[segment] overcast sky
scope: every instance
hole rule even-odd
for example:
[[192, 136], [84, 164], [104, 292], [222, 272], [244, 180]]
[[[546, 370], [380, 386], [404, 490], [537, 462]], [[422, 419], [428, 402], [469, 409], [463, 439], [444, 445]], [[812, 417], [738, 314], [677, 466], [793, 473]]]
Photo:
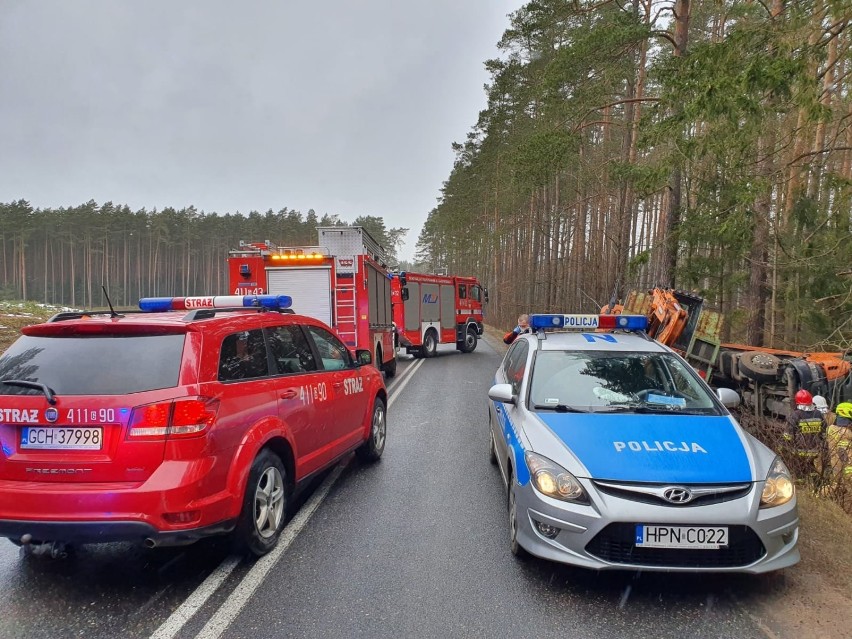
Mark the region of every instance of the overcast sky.
[[347, 222], [361, 215], [383, 216], [387, 227], [411, 228], [399, 257], [411, 260], [420, 231], [453, 164], [452, 141], [463, 141], [486, 104], [484, 60], [498, 56], [496, 44], [508, 25], [508, 14], [525, 4], [520, 0], [252, 0], [234, 1], [204, 0], [2, 0], [0, 12], [0, 203], [24, 198], [37, 207], [71, 206], [88, 201], [126, 203], [133, 209], [190, 206], [216, 213], [293, 209], [338, 215]]

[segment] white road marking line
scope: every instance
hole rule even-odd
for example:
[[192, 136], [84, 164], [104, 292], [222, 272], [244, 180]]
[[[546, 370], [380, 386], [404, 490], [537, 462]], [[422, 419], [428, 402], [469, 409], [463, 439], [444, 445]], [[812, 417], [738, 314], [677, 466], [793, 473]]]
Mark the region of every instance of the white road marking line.
[[399, 384], [394, 386], [393, 391], [388, 400], [388, 410], [408, 383], [417, 369], [422, 365], [425, 360], [423, 359], [418, 359], [418, 361], [408, 369], [405, 378], [401, 380]]
[[324, 481], [307, 503], [303, 505], [290, 523], [285, 527], [280, 540], [272, 551], [259, 559], [200, 632], [195, 639], [216, 639], [226, 630], [264, 580], [267, 574], [305, 526], [326, 496], [342, 472], [344, 465], [340, 463]]
[[[292, 542], [318, 507], [342, 472], [343, 466], [338, 465], [317, 491], [285, 528], [275, 549], [269, 554], [257, 561], [228, 599], [204, 627], [198, 637], [210, 638], [219, 637], [233, 620], [260, 584], [269, 570]], [[240, 556], [230, 556], [223, 561], [170, 616], [151, 636], [150, 639], [172, 639], [198, 611], [231, 573], [241, 561]], [[424, 359], [418, 359], [394, 385], [389, 391], [388, 409], [410, 380], [413, 374], [423, 363]], [[232, 610], [230, 606], [233, 600], [238, 603]]]
[[172, 639], [220, 586], [240, 562], [241, 558], [237, 556], [229, 556], [216, 568], [152, 635], [150, 639]]

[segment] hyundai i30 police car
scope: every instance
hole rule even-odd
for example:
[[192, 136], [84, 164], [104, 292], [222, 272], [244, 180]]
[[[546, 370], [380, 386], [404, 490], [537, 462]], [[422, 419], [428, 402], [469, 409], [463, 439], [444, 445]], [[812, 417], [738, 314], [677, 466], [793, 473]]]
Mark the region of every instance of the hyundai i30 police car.
[[532, 315], [530, 322], [535, 334], [522, 335], [509, 348], [489, 390], [490, 458], [499, 468], [507, 488], [511, 551], [589, 568], [763, 573], [793, 565], [799, 560], [797, 507], [794, 485], [788, 469], [776, 454], [743, 430], [725, 407], [738, 405], [737, 393], [725, 388], [715, 393], [679, 355], [645, 335], [646, 320], [643, 316], [595, 315]]
[[67, 312], [22, 330], [23, 334], [0, 358], [0, 534], [16, 543], [137, 541], [152, 546], [189, 543], [207, 535], [232, 533], [239, 546], [259, 556], [269, 551], [279, 539], [292, 491], [354, 449], [365, 460], [378, 460], [385, 445], [387, 396], [381, 373], [370, 362], [370, 351], [356, 351], [355, 358], [325, 323], [286, 311], [290, 301], [286, 296], [224, 296], [187, 298], [151, 298], [140, 300], [141, 312]]

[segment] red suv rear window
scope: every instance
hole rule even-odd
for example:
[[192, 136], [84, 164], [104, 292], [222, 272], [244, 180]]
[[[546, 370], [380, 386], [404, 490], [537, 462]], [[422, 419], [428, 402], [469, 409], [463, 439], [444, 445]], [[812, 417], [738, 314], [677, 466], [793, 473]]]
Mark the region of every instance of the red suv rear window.
[[[47, 337], [21, 336], [0, 358], [0, 381], [13, 379], [34, 381], [46, 384], [54, 393], [66, 395], [118, 395], [177, 386], [185, 337], [184, 333], [156, 335], [63, 336]], [[0, 395], [32, 394], [40, 391], [0, 383]]]

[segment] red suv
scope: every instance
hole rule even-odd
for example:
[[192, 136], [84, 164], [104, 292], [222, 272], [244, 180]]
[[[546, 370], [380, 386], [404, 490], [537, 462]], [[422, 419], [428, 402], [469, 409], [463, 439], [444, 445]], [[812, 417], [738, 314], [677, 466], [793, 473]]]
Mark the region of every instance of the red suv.
[[379, 460], [385, 445], [387, 395], [381, 373], [371, 364], [370, 350], [358, 350], [354, 356], [325, 323], [291, 312], [287, 296], [152, 298], [140, 301], [141, 312], [64, 312], [41, 324], [29, 326], [0, 359], [0, 534], [16, 543], [39, 542], [86, 543], [136, 540], [150, 546], [188, 544], [204, 536], [231, 533], [239, 546], [259, 556], [271, 550], [281, 535], [288, 503], [297, 487], [353, 450], [366, 461]]

